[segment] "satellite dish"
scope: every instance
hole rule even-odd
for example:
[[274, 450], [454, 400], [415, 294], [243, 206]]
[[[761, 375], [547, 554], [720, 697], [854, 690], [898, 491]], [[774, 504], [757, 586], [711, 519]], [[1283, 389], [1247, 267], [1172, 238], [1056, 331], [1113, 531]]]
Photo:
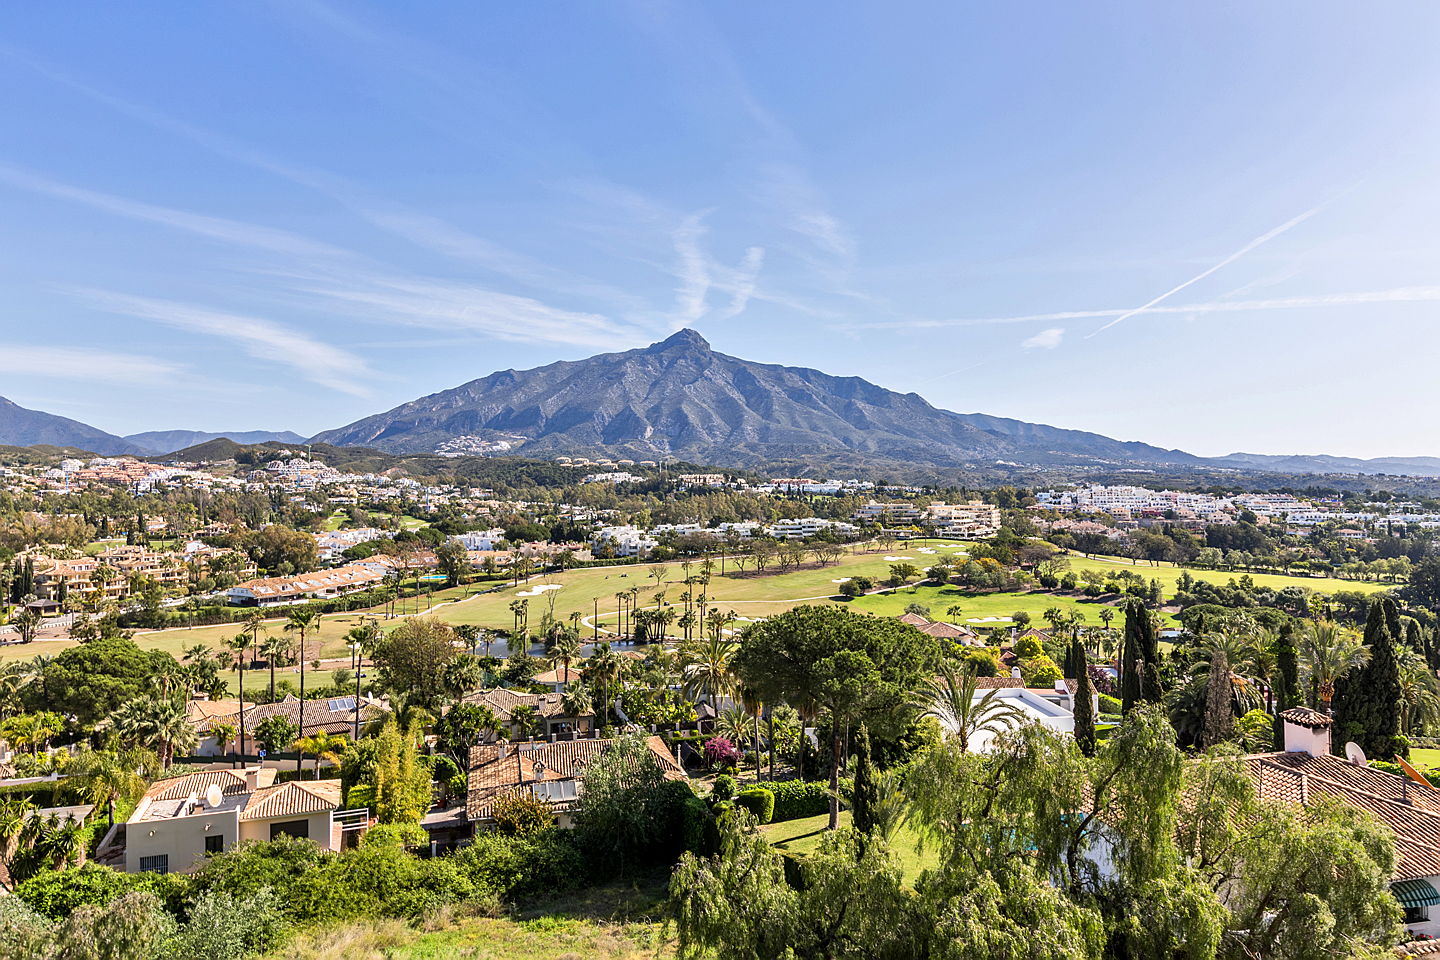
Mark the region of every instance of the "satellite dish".
[[1353, 765], [1360, 766], [1366, 766], [1368, 761], [1362, 748], [1352, 740], [1345, 744], [1345, 753], [1347, 758]]
[[223, 792], [221, 788], [218, 784], [212, 784], [207, 788], [205, 798], [206, 806], [210, 808], [216, 808], [220, 806], [223, 801]]

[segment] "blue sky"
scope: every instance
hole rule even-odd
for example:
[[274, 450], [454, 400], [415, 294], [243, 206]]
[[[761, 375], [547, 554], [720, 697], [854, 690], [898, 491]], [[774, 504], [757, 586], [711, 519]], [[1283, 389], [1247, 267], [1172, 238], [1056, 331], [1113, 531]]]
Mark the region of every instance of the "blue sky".
[[1440, 6], [1341, 2], [910, 4], [844, 2], [371, 4], [278, 0], [272, 3], [10, 4], [0, 14], [0, 395], [119, 433], [173, 428], [319, 431], [497, 370], [643, 345], [691, 325], [725, 353], [866, 378], [962, 412], [983, 411], [1192, 450], [1440, 456], [1430, 411], [1440, 403], [1440, 58], [1434, 57]]

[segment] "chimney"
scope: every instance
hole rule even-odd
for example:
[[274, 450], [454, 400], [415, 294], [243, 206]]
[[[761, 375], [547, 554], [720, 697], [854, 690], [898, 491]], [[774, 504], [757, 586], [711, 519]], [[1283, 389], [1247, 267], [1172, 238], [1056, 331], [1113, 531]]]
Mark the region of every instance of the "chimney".
[[259, 766], [254, 768], [247, 768], [244, 775], [245, 779], [246, 790], [252, 793], [259, 789], [259, 780], [261, 769]]
[[1279, 716], [1282, 721], [1283, 747], [1285, 752], [1305, 753], [1316, 757], [1329, 755], [1331, 751], [1332, 718], [1309, 707], [1300, 706], [1283, 711]]
[[497, 759], [504, 759], [508, 754], [509, 743], [506, 739], [501, 739], [496, 742], [497, 754]]
[[1010, 675], [1012, 679], [1019, 679], [1022, 677], [1022, 673], [1019, 667], [1012, 667], [1011, 670]]

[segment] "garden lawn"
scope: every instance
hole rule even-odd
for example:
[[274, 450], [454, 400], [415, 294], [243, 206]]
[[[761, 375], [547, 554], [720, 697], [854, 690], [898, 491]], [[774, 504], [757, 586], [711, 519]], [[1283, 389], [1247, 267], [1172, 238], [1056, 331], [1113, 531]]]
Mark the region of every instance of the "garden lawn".
[[[818, 816], [769, 824], [760, 827], [761, 834], [777, 849], [797, 854], [807, 854], [818, 850], [825, 835], [828, 824], [828, 813]], [[901, 827], [891, 844], [891, 850], [899, 860], [904, 878], [911, 882], [918, 878], [920, 871], [938, 866], [938, 850], [932, 842], [922, 854], [915, 849], [919, 836], [907, 827]], [[840, 826], [850, 827], [851, 814], [848, 810], [840, 813]]]
[[[1187, 568], [1194, 579], [1207, 581], [1218, 586], [1246, 574], [1243, 570], [1229, 571], [1179, 567], [1170, 563], [1153, 564], [1121, 558], [1069, 554], [1070, 570], [1097, 569], [1108, 571], [1129, 570], [1149, 579], [1157, 579], [1165, 586], [1167, 594], [1173, 593], [1175, 584]], [[1341, 591], [1379, 592], [1398, 588], [1401, 584], [1322, 577], [1260, 573], [1248, 574], [1256, 585], [1278, 590], [1288, 586], [1298, 586], [1315, 592], [1330, 593]]]
[[[1031, 625], [1043, 629], [1048, 626], [1043, 617], [1044, 612], [1052, 607], [1081, 616], [1086, 625], [1101, 627], [1100, 610], [1108, 608], [1106, 604], [1087, 598], [1046, 593], [1012, 592], [973, 594], [954, 586], [921, 585], [888, 592], [868, 595], [851, 602], [852, 608], [886, 616], [900, 616], [909, 603], [917, 603], [930, 607], [932, 619], [948, 621], [972, 627], [1001, 626], [1009, 623], [989, 624], [977, 621], [987, 617], [1009, 618], [1015, 612], [1024, 611], [1031, 616]], [[1116, 616], [1111, 627], [1118, 630], [1124, 619], [1123, 610], [1114, 606], [1108, 606]], [[945, 612], [954, 604], [962, 606], [962, 613], [956, 618]], [[1163, 612], [1158, 615], [1166, 625], [1175, 623], [1174, 616]]]

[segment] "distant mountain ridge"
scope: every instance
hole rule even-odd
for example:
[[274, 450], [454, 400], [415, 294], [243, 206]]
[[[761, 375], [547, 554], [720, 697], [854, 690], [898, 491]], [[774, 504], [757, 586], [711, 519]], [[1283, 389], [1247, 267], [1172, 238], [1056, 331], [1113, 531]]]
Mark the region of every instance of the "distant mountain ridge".
[[155, 455], [174, 452], [209, 441], [223, 438], [231, 440], [238, 444], [255, 444], [273, 441], [301, 444], [305, 443], [305, 438], [290, 431], [266, 431], [262, 430], [217, 432], [186, 430], [167, 430], [163, 431], [150, 431], [129, 435], [123, 438], [149, 454]]
[[1322, 455], [1269, 455], [1242, 453], [1235, 453], [1222, 457], [1208, 459], [1211, 464], [1283, 473], [1306, 474], [1330, 473], [1364, 475], [1382, 474], [1435, 477], [1440, 475], [1440, 457], [1384, 457], [1367, 459]]
[[0, 444], [24, 447], [39, 445], [70, 447], [103, 455], [128, 454], [144, 454], [144, 450], [132, 442], [75, 420], [22, 407], [10, 400], [0, 396]]
[[1199, 464], [1200, 459], [1184, 452], [983, 414], [960, 414], [936, 408], [915, 393], [900, 394], [856, 377], [836, 377], [816, 370], [752, 362], [715, 352], [699, 333], [687, 329], [649, 347], [551, 364], [523, 371], [504, 370], [314, 436], [315, 442], [372, 447], [392, 453], [427, 452], [458, 438], [519, 441], [517, 451], [525, 456], [605, 454], [643, 459], [671, 456], [728, 467], [845, 454], [865, 463], [907, 462], [949, 467], [1000, 460], [1054, 464]]

